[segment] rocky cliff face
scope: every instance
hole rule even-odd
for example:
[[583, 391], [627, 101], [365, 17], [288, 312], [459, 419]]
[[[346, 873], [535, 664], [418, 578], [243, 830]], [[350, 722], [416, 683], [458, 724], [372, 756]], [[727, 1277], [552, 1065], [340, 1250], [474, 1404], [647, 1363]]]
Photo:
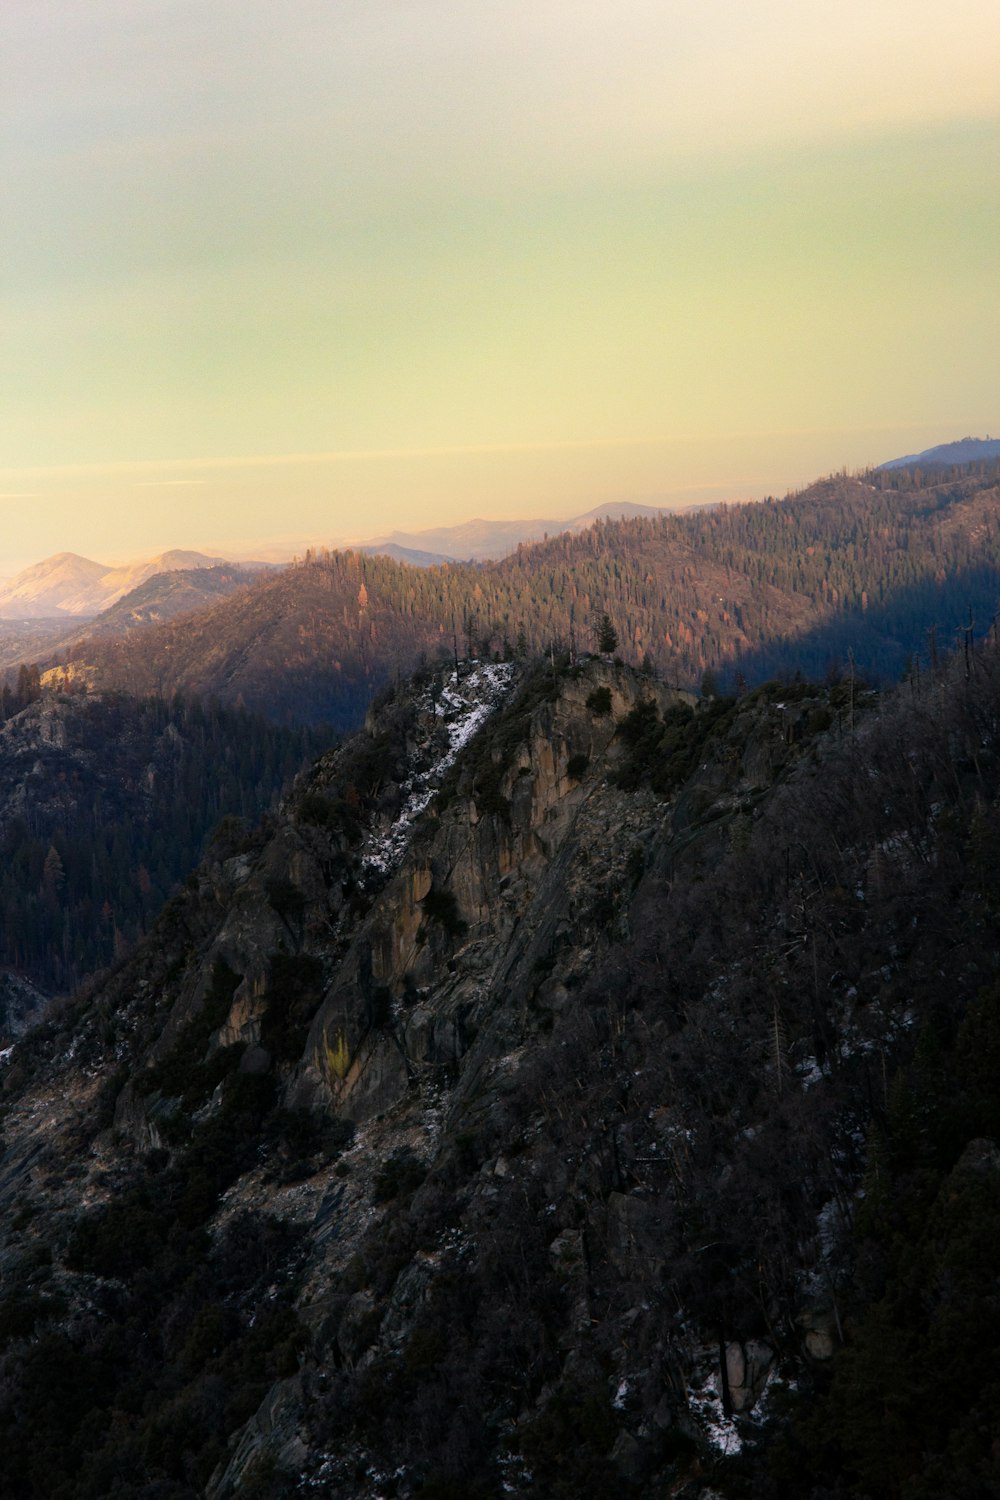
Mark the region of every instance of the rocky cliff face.
[[[360, 1122], [401, 1103], [412, 1082], [488, 1070], [527, 1034], [527, 1009], [558, 1005], [568, 983], [579, 983], [595, 947], [608, 944], [610, 924], [595, 920], [594, 897], [607, 891], [611, 908], [618, 906], [627, 887], [624, 872], [629, 850], [647, 832], [650, 808], [607, 785], [616, 757], [615, 727], [641, 695], [662, 709], [684, 696], [596, 660], [536, 705], [517, 711], [497, 743], [489, 739], [414, 830], [412, 841], [363, 920], [353, 926], [349, 948], [337, 965], [308, 1037], [292, 1096]], [[610, 706], [597, 715], [586, 703], [604, 691]], [[428, 721], [418, 721], [417, 734], [430, 732]], [[378, 856], [375, 851], [365, 856], [369, 870]], [[559, 949], [572, 960], [557, 966]]]
[[[845, 1248], [864, 1167], [866, 1112], [908, 1041], [917, 937], [907, 923], [929, 876], [916, 846], [942, 782], [939, 762], [909, 760], [910, 803], [890, 813], [883, 790], [899, 726], [872, 720], [866, 777], [857, 779], [842, 724], [865, 705], [856, 687], [764, 689], [745, 700], [701, 703], [605, 659], [522, 668], [496, 663], [428, 674], [384, 704], [360, 736], [321, 758], [269, 825], [217, 847], [136, 954], [8, 1060], [1, 1192], [7, 1227], [0, 1268], [18, 1311], [0, 1315], [25, 1411], [40, 1428], [12, 1471], [25, 1494], [41, 1492], [45, 1419], [30, 1353], [42, 1337], [48, 1370], [102, 1369], [97, 1409], [72, 1407], [49, 1493], [232, 1497], [319, 1493], [339, 1498], [709, 1493], [746, 1462], [782, 1382], [825, 1364], [841, 1343]], [[157, 1346], [144, 1351], [127, 1331], [146, 1323]]]

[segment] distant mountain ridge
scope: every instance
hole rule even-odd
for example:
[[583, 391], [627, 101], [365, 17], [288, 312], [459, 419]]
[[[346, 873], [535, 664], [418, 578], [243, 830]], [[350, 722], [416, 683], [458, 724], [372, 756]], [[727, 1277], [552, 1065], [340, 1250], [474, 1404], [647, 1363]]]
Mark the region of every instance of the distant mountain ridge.
[[123, 636], [148, 626], [162, 624], [204, 607], [227, 594], [251, 586], [258, 574], [233, 565], [174, 570], [153, 574], [95, 616], [35, 616], [28, 618], [0, 619], [0, 675], [24, 662], [37, 662], [65, 655], [84, 634], [89, 638]]
[[878, 467], [882, 470], [890, 470], [916, 464], [931, 465], [954, 465], [993, 459], [1000, 457], [1000, 439], [966, 437], [962, 439], [939, 445], [918, 453], [887, 461]]
[[343, 731], [360, 723], [374, 695], [400, 670], [458, 652], [489, 655], [594, 644], [594, 618], [610, 613], [624, 661], [647, 662], [669, 682], [696, 688], [706, 671], [750, 683], [781, 673], [820, 674], [853, 656], [859, 671], [892, 677], [903, 670], [907, 657], [953, 641], [972, 610], [978, 634], [992, 617], [1000, 587], [1000, 461], [981, 474], [925, 478], [913, 470], [873, 471], [865, 477], [832, 476], [789, 498], [678, 514], [635, 515], [552, 536], [498, 561], [421, 568], [355, 552], [322, 553], [175, 620], [111, 637], [80, 629], [71, 648], [39, 662], [70, 680], [142, 693], [183, 691], [248, 705], [281, 724], [326, 722]]
[[607, 502], [581, 515], [567, 519], [539, 518], [523, 518], [506, 521], [476, 518], [450, 526], [444, 526], [411, 532], [399, 531], [360, 544], [358, 550], [370, 555], [383, 555], [418, 566], [430, 566], [444, 562], [461, 561], [487, 561], [502, 558], [523, 543], [530, 543], [563, 533], [583, 531], [598, 520], [657, 516], [674, 512], [672, 507], [644, 505], [632, 502]]
[[72, 632], [74, 640], [84, 628], [88, 636], [117, 634], [144, 626], [163, 623], [207, 605], [239, 588], [249, 587], [258, 575], [233, 564], [220, 564], [210, 567], [179, 568], [150, 575], [125, 594], [119, 597], [95, 618], [89, 618]]
[[[171, 549], [150, 559], [115, 567], [69, 552], [58, 553], [24, 570], [0, 586], [0, 618], [12, 619], [74, 617], [90, 617], [99, 614], [154, 576], [173, 572], [232, 567], [225, 559], [183, 549]], [[259, 564], [243, 565], [250, 571], [258, 570]]]

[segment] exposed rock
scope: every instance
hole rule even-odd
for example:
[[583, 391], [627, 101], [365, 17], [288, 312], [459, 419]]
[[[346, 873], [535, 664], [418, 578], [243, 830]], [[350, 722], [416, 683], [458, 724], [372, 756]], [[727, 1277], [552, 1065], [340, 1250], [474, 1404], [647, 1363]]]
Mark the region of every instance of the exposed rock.
[[978, 1138], [969, 1142], [964, 1149], [960, 1158], [953, 1171], [955, 1175], [967, 1173], [985, 1177], [992, 1177], [1000, 1173], [1000, 1146], [996, 1141], [985, 1138]]
[[647, 1475], [650, 1467], [649, 1445], [640, 1441], [627, 1431], [623, 1431], [617, 1437], [610, 1453], [610, 1460], [625, 1482], [631, 1486], [638, 1486]]
[[337, 1344], [344, 1358], [351, 1363], [355, 1363], [373, 1341], [378, 1331], [379, 1319], [375, 1312], [375, 1301], [371, 1291], [363, 1290], [351, 1297], [342, 1315], [337, 1332]]
[[302, 1428], [302, 1386], [298, 1376], [280, 1381], [273, 1386], [253, 1418], [242, 1430], [231, 1457], [225, 1468], [213, 1474], [206, 1491], [206, 1500], [224, 1500], [237, 1493], [253, 1475], [254, 1468], [266, 1457], [291, 1476], [299, 1473], [308, 1450]]
[[726, 1370], [730, 1396], [734, 1411], [738, 1413], [749, 1411], [760, 1397], [775, 1359], [774, 1351], [766, 1344], [757, 1340], [749, 1340], [745, 1343], [731, 1342], [726, 1345]]
[[798, 1322], [802, 1332], [803, 1343], [807, 1353], [811, 1358], [821, 1361], [831, 1359], [840, 1343], [835, 1316], [830, 1310], [819, 1308], [807, 1308], [799, 1315]]
[[0, 1047], [6, 1047], [43, 1019], [51, 1003], [51, 998], [22, 976], [7, 971], [0, 973]]

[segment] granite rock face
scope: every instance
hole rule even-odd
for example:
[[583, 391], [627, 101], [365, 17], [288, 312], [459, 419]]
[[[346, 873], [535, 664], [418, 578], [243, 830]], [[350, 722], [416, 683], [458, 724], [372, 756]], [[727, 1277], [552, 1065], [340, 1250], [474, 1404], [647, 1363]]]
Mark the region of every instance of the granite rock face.
[[[607, 785], [618, 754], [614, 727], [642, 695], [663, 709], [684, 696], [599, 660], [588, 663], [557, 695], [525, 715], [519, 738], [497, 765], [497, 751], [460, 775], [447, 805], [430, 812], [416, 840], [355, 931], [313, 1022], [293, 1091], [296, 1100], [323, 1103], [358, 1122], [383, 1112], [401, 1099], [413, 1077], [432, 1077], [458, 1065], [471, 1052], [466, 1066], [480, 1070], [516, 1039], [527, 1004], [552, 1004], [575, 966], [577, 954], [606, 942], [610, 930], [592, 917], [592, 895], [599, 882], [620, 905], [626, 886], [627, 835], [639, 840], [653, 810]], [[603, 687], [610, 693], [612, 712], [595, 716], [586, 700]], [[373, 993], [379, 992], [389, 1015], [379, 1028], [370, 1023]], [[492, 784], [488, 800], [479, 788], [486, 776]], [[573, 757], [587, 769], [571, 776]], [[559, 952], [573, 956], [563, 973]]]
[[8, 971], [0, 973], [0, 1047], [4, 1047], [20, 1038], [32, 1027], [42, 1020], [51, 1003], [51, 999], [23, 976]]

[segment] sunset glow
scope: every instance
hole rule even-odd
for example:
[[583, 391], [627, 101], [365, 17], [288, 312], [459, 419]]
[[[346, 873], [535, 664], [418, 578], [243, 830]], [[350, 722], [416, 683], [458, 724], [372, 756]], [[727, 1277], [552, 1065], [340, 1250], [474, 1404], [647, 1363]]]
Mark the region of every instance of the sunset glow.
[[1000, 230], [998, 193], [1000, 12], [993, 0], [768, 1], [466, 4], [455, 0], [294, 0], [282, 7], [250, 0], [7, 0], [0, 21], [5, 80], [0, 128], [0, 318], [2, 573], [62, 548], [111, 560], [178, 545], [249, 554], [485, 516], [570, 515], [612, 498], [671, 504], [779, 492], [833, 467], [858, 466], [997, 426]]

